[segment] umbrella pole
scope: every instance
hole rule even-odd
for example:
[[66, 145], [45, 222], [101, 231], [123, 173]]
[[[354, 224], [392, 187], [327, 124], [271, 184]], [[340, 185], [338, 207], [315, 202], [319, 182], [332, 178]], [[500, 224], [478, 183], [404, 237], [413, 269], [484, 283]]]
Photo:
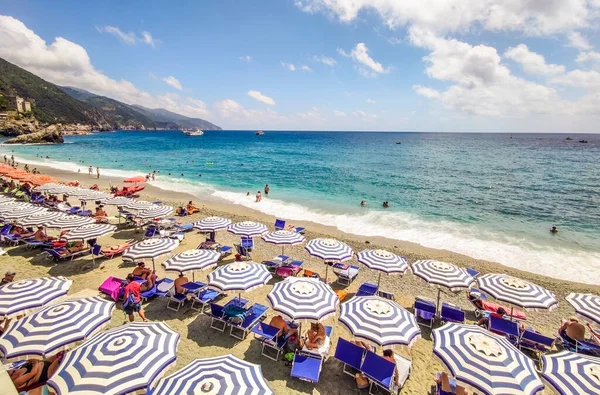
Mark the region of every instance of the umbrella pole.
[[325, 282], [327, 285], [328, 277], [328, 268], [329, 266], [326, 262], [326, 275]]
[[436, 307], [436, 317], [438, 314], [438, 309], [440, 301], [441, 287], [440, 289], [438, 285], [438, 291]]
[[153, 270], [155, 273], [155, 262], [154, 258], [152, 258]]
[[381, 272], [379, 272], [378, 282], [377, 287], [379, 290], [381, 277]]

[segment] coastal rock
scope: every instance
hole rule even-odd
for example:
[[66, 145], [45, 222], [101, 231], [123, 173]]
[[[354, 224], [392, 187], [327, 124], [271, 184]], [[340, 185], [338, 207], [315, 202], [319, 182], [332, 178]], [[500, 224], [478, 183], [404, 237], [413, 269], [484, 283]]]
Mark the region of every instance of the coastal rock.
[[50, 127], [45, 130], [39, 132], [21, 135], [14, 138], [8, 140], [3, 143], [5, 144], [55, 144], [64, 143], [63, 133], [55, 128]]
[[12, 117], [12, 116], [5, 120], [0, 120], [0, 135], [9, 136], [18, 136], [24, 134], [33, 133], [38, 131], [39, 124], [37, 120], [33, 117]]

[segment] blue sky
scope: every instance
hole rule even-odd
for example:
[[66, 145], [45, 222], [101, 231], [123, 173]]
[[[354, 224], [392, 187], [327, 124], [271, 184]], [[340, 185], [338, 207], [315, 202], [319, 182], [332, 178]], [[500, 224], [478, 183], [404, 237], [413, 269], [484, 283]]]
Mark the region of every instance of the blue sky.
[[525, 131], [567, 131], [596, 132], [600, 110], [600, 53], [596, 52], [599, 3], [595, 0], [549, 1], [514, 1], [509, 5], [499, 0], [434, 0], [418, 2], [387, 0], [276, 0], [255, 2], [219, 1], [166, 3], [154, 1], [136, 2], [5, 2], [0, 10], [0, 35], [10, 39], [0, 41], [0, 56], [58, 84], [76, 86], [126, 102], [165, 108], [191, 116], [205, 118], [225, 128], [320, 130]]

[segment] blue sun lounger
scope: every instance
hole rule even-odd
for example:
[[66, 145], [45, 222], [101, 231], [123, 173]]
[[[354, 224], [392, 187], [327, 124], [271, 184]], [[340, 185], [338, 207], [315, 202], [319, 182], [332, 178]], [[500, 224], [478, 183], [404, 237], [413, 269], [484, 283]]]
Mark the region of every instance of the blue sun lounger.
[[[434, 302], [419, 298], [416, 298], [413, 306], [415, 313], [416, 318], [419, 325], [424, 325], [430, 328], [432, 328], [437, 309], [436, 305]], [[419, 322], [420, 320], [425, 322]]]
[[224, 307], [215, 303], [210, 303], [210, 311], [206, 313], [211, 319], [210, 327], [219, 331], [224, 332], [226, 328], [227, 324], [227, 319], [225, 318]]
[[365, 283], [361, 284], [355, 295], [356, 296], [372, 296], [377, 294], [378, 290], [378, 289], [377, 285], [365, 282]]
[[[291, 377], [293, 377], [313, 383], [317, 383], [319, 379], [321, 368], [326, 356], [318, 350], [310, 350], [305, 347], [301, 350], [297, 350], [292, 365]], [[329, 347], [331, 340], [331, 335], [333, 330], [333, 326], [325, 326], [326, 336], [326, 342], [330, 342], [327, 347]]]
[[[342, 338], [339, 337], [335, 352], [334, 358], [338, 360], [344, 364], [343, 369], [343, 373], [350, 375], [354, 377], [356, 371], [360, 371], [364, 354], [366, 350]], [[354, 370], [349, 370], [348, 367], [352, 368]]]
[[240, 340], [244, 340], [248, 334], [256, 324], [266, 318], [266, 313], [270, 308], [261, 304], [255, 303], [251, 307], [247, 309], [247, 314], [243, 321], [232, 319], [229, 321], [231, 326], [230, 329], [230, 336], [231, 336]]
[[370, 351], [367, 351], [360, 369], [365, 375], [371, 379], [369, 394], [373, 394], [374, 387], [379, 387], [393, 394], [394, 379], [394, 375], [396, 367], [396, 364]]
[[[254, 334], [254, 338], [262, 343], [261, 355], [266, 357], [274, 361], [278, 361], [280, 355], [283, 351], [289, 339], [289, 336], [284, 336], [276, 337], [280, 330], [279, 328], [264, 323], [260, 323], [253, 327], [251, 331]], [[267, 350], [272, 350], [275, 354], [273, 357]]]
[[197, 294], [192, 294], [192, 300], [191, 309], [196, 311], [205, 312], [208, 305], [213, 302], [221, 295], [221, 291], [214, 289], [210, 288], [206, 288], [202, 290]]
[[441, 311], [441, 319], [442, 323], [450, 322], [455, 323], [465, 323], [465, 314], [460, 307], [444, 302], [443, 301]]
[[334, 270], [335, 275], [336, 273], [337, 278], [336, 282], [341, 285], [347, 286], [351, 284], [358, 275], [359, 271], [359, 266], [350, 265], [346, 270]]
[[[278, 219], [276, 219], [275, 222], [274, 226], [275, 230], [285, 230], [286, 226], [286, 221]], [[305, 232], [305, 228], [301, 227], [295, 227], [295, 231], [302, 234]]]

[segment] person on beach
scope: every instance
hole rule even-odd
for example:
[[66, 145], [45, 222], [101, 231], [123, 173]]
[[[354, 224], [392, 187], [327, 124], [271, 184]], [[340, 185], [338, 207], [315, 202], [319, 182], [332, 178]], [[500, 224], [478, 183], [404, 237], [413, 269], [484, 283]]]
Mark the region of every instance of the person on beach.
[[315, 323], [311, 323], [311, 327], [305, 332], [305, 337], [299, 340], [299, 347], [303, 349], [305, 345], [309, 349], [318, 349], [323, 345], [326, 340], [326, 332], [324, 326], [319, 322]]
[[[24, 391], [28, 388], [34, 387], [45, 384], [48, 380], [56, 371], [64, 356], [64, 352], [59, 352], [56, 356], [46, 359], [31, 359], [27, 360], [17, 368], [9, 370], [8, 373], [15, 387], [19, 392]], [[38, 387], [27, 392], [27, 394], [43, 394], [42, 388]]]
[[195, 213], [200, 211], [198, 207], [193, 204], [192, 201], [189, 201], [186, 208], [187, 210], [188, 215], [191, 215]]
[[97, 177], [98, 180], [100, 177], [100, 170], [98, 166], [96, 169]]
[[125, 312], [128, 316], [130, 322], [134, 322], [134, 312], [137, 312], [140, 317], [144, 322], [148, 321], [146, 317], [143, 309], [141, 303], [141, 288], [140, 283], [134, 280], [134, 275], [130, 273], [127, 277], [127, 283], [128, 283], [125, 287], [125, 292], [124, 297], [126, 302], [131, 294], [132, 296], [132, 302], [127, 304], [124, 308]]
[[265, 195], [269, 195], [268, 194], [270, 190], [270, 188], [268, 184], [266, 184], [264, 190]]
[[7, 161], [7, 157], [8, 156], [4, 155], [4, 162], [6, 165]]
[[188, 291], [186, 289], [181, 286], [189, 282], [189, 279], [180, 272], [179, 276], [176, 280], [175, 278], [174, 284], [175, 290], [177, 294], [184, 294]]
[[466, 395], [469, 393], [461, 386], [456, 386], [454, 390], [450, 384], [449, 375], [445, 372], [441, 372], [435, 377], [433, 379], [436, 384], [440, 386], [440, 395]]
[[153, 182], [155, 179], [155, 173], [152, 173], [151, 178]]
[[133, 270], [132, 274], [135, 276], [145, 279], [147, 279], [150, 274], [152, 273], [151, 269], [145, 267], [145, 263], [143, 262], [137, 262], [137, 267]]
[[269, 325], [277, 328], [280, 330], [275, 337], [279, 338], [283, 336], [287, 336], [291, 337], [296, 335], [298, 331], [294, 328], [290, 328], [286, 322], [281, 315], [278, 315], [273, 317], [269, 323]]
[[558, 333], [568, 341], [574, 344], [578, 341], [582, 341], [585, 340], [585, 326], [580, 323], [577, 317], [573, 316], [568, 319], [569, 320], [564, 321], [559, 329]]
[[42, 242], [46, 242], [54, 240], [56, 238], [48, 236], [44, 230], [44, 226], [38, 226], [37, 230], [34, 234], [34, 239], [37, 241]]
[[487, 329], [489, 326], [489, 318], [490, 317], [498, 318], [503, 319], [506, 314], [507, 316], [507, 313], [503, 307], [499, 307], [496, 312], [492, 313], [490, 313], [488, 317], [484, 317], [480, 319], [477, 323], [478, 326], [482, 327]]
[[4, 277], [0, 281], [0, 286], [6, 285], [7, 284], [13, 282], [16, 275], [15, 269], [9, 268], [5, 273]]
[[89, 176], [92, 176], [93, 172], [93, 167], [91, 166], [89, 166], [88, 170]]
[[262, 199], [262, 195], [260, 191], [257, 191], [256, 198], [256, 202], [260, 202]]
[[101, 205], [97, 207], [95, 213], [95, 219], [97, 222], [101, 222], [106, 221], [108, 216], [106, 212], [105, 212], [103, 208], [105, 206]]

